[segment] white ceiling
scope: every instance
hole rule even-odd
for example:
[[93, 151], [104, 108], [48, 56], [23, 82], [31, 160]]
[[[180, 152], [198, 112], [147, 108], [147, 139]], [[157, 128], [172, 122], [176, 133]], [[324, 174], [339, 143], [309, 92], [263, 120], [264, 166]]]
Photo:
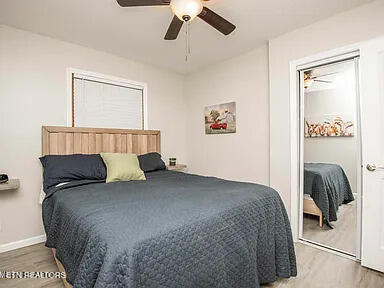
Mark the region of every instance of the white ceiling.
[[249, 51], [270, 39], [284, 33], [312, 23], [349, 9], [373, 1], [370, 0], [213, 0], [203, 4], [234, 23], [237, 27], [234, 33], [229, 36], [224, 36], [199, 19], [194, 20], [191, 24], [191, 56], [188, 63], [185, 62], [185, 34], [183, 29], [177, 41], [164, 41], [163, 38], [172, 18], [172, 14], [169, 7], [153, 7], [121, 8], [115, 0], [0, 0], [0, 23], [111, 53], [116, 55], [146, 63], [164, 67], [182, 73], [188, 73], [204, 66], [230, 58], [241, 53]]

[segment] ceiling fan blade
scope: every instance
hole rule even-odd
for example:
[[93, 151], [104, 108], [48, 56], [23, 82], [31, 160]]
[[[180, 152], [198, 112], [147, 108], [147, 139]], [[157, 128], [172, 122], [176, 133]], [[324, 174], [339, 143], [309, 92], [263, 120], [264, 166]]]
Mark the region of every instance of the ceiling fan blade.
[[338, 74], [340, 73], [338, 72], [332, 72], [334, 73], [329, 73], [316, 76], [311, 77], [314, 78], [312, 79], [319, 78], [331, 75]]
[[334, 83], [332, 81], [320, 80], [313, 80], [316, 82], [330, 83]]
[[168, 5], [170, 4], [170, 0], [117, 0], [118, 4], [122, 7], [127, 7], [146, 6], [155, 6]]
[[236, 28], [237, 27], [225, 19], [208, 8], [204, 7], [202, 11], [198, 16], [200, 18], [219, 31], [225, 35], [228, 35], [233, 32]]
[[164, 39], [167, 40], [173, 40], [177, 39], [179, 33], [182, 27], [184, 22], [182, 21], [175, 15], [168, 29]]

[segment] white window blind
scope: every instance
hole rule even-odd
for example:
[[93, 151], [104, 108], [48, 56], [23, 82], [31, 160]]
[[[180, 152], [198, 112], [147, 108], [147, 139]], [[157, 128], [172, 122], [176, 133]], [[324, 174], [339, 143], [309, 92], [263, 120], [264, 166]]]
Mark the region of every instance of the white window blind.
[[132, 85], [111, 80], [74, 73], [72, 78], [73, 84], [73, 126], [78, 127], [116, 128], [133, 129], [144, 129], [144, 106], [143, 87]]

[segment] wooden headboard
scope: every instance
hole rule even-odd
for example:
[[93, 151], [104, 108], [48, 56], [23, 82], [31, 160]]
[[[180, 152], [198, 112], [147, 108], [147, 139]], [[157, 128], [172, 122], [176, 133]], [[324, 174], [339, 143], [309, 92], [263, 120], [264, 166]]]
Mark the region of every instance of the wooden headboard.
[[42, 126], [42, 155], [90, 154], [95, 154], [103, 152], [132, 153], [139, 155], [151, 152], [156, 152], [160, 153], [160, 131], [156, 130], [140, 130], [118, 129], [96, 128], [59, 127], [51, 126]]

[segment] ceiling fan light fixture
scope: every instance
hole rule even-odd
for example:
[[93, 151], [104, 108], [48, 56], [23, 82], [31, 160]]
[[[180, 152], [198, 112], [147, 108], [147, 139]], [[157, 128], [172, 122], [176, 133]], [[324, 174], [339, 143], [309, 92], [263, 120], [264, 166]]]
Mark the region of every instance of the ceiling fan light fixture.
[[173, 13], [182, 21], [187, 22], [192, 20], [202, 12], [203, 8], [203, 6], [201, 0], [171, 0], [170, 6]]
[[314, 80], [310, 78], [308, 78], [304, 80], [304, 88], [306, 88], [306, 89], [310, 87], [314, 82]]

